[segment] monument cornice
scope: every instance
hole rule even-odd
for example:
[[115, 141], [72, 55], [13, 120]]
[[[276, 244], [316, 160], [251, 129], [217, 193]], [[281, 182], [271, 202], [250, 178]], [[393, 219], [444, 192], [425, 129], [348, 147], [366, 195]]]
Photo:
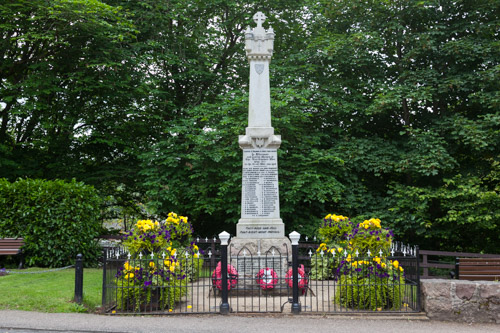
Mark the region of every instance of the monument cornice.
[[249, 61], [254, 60], [261, 60], [270, 61], [272, 57], [272, 55], [247, 55], [247, 58]]

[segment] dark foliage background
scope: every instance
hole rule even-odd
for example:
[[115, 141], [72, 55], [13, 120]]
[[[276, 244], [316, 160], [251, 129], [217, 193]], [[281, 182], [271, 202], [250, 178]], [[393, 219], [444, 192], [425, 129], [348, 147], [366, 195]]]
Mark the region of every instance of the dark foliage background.
[[271, 66], [272, 107], [273, 125], [284, 141], [279, 151], [281, 215], [288, 230], [313, 235], [324, 215], [332, 212], [359, 218], [380, 217], [385, 225], [393, 228], [398, 238], [430, 249], [500, 252], [499, 144], [500, 116], [500, 0], [358, 1], [311, 1], [161, 0], [119, 1], [6, 0], [0, 6], [0, 169], [0, 176], [12, 180], [21, 177], [77, 179], [94, 186], [104, 195], [113, 195], [116, 204], [130, 207], [142, 202], [162, 216], [173, 210], [189, 216], [199, 234], [233, 231], [240, 215], [241, 157], [236, 135], [243, 134], [247, 119], [248, 66], [244, 55], [243, 32], [257, 10], [265, 12], [276, 34], [275, 51]]

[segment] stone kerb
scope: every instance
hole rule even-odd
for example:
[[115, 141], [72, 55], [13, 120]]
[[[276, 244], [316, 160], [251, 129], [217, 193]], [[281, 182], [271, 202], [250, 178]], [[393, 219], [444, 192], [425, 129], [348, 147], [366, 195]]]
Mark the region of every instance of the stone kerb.
[[500, 324], [500, 282], [482, 281], [448, 280], [436, 279], [421, 280], [422, 303], [423, 308], [429, 318], [436, 320], [466, 322], [471, 323], [475, 322], [482, 323], [495, 323]]

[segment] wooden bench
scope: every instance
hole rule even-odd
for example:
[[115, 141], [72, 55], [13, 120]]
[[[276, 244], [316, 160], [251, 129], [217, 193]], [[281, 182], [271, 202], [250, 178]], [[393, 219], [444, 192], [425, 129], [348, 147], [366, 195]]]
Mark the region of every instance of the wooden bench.
[[20, 270], [23, 266], [22, 246], [24, 246], [24, 240], [21, 238], [3, 238], [5, 239], [0, 239], [0, 255], [21, 255], [21, 260], [19, 266]]
[[457, 278], [463, 280], [481, 280], [500, 281], [500, 257], [496, 258], [456, 258], [456, 266]]

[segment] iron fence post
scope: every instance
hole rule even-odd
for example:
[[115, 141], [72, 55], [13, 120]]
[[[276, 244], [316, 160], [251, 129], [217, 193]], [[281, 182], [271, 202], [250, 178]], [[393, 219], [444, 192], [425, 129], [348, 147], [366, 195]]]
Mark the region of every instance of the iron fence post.
[[298, 243], [300, 238], [300, 234], [295, 231], [289, 234], [292, 245], [292, 274], [293, 278], [292, 283], [292, 314], [299, 314], [301, 311], [301, 306], [299, 302], [299, 298], [298, 275]]
[[76, 303], [80, 304], [82, 303], [83, 295], [83, 258], [82, 254], [78, 254], [76, 258], [75, 267], [75, 294], [74, 299]]
[[420, 312], [421, 310], [421, 295], [420, 276], [420, 262], [419, 245], [415, 246], [416, 262], [416, 271], [417, 277], [416, 275], [417, 285], [417, 311]]
[[103, 271], [102, 290], [102, 309], [105, 309], [106, 299], [106, 275], [107, 257], [107, 250], [105, 249], [103, 249]]
[[211, 261], [211, 267], [215, 267], [216, 263], [216, 250], [215, 243], [216, 241], [214, 237], [211, 241], [211, 251], [213, 255], [212, 254]]
[[222, 290], [221, 289], [222, 297], [222, 301], [220, 307], [220, 314], [228, 314], [230, 310], [228, 300], [228, 265], [227, 254], [228, 242], [230, 235], [225, 231], [221, 233], [220, 232], [219, 236], [221, 243], [221, 276], [222, 282], [221, 280]]

